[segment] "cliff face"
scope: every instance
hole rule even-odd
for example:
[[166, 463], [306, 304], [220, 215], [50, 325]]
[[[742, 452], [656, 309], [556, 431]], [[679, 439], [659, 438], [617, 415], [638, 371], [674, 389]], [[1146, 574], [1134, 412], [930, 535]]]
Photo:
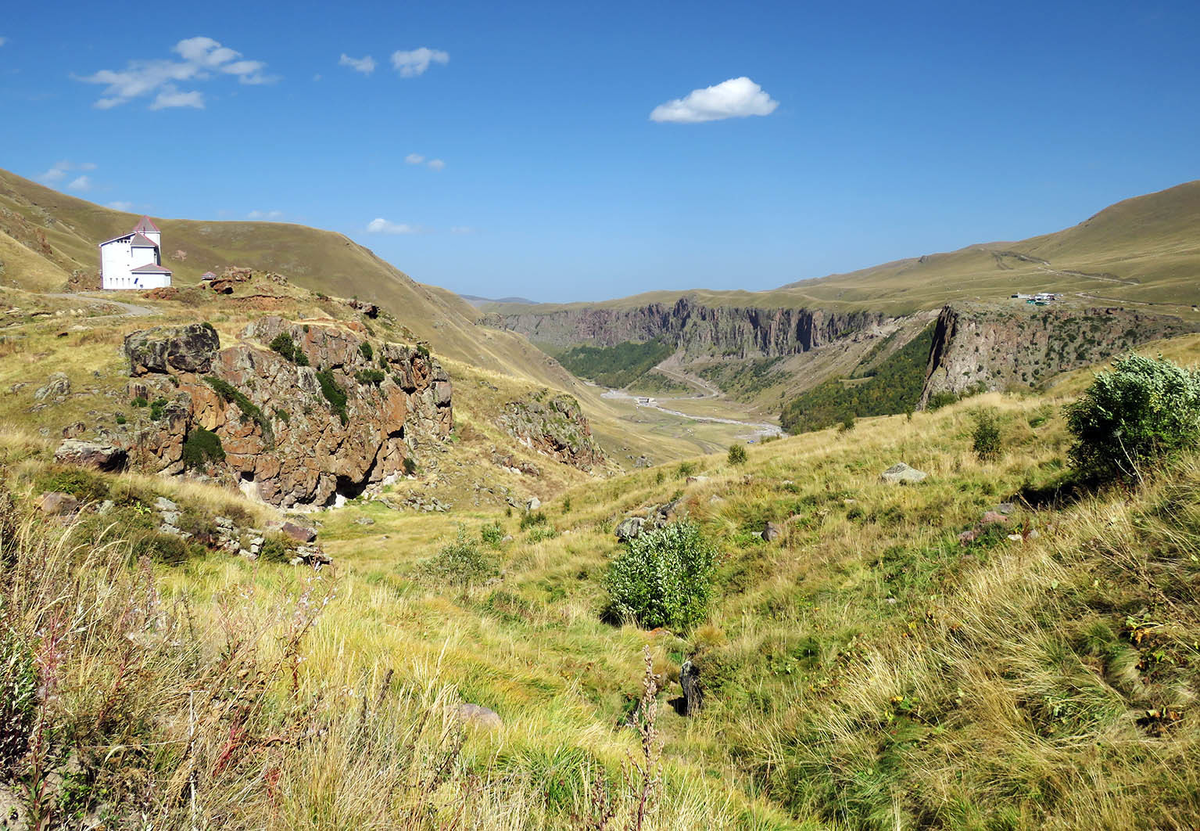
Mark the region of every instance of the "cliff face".
[[643, 342], [662, 337], [682, 350], [686, 359], [709, 357], [777, 357], [798, 354], [873, 328], [888, 320], [882, 313], [866, 311], [830, 312], [818, 309], [775, 309], [716, 307], [697, 304], [685, 297], [673, 305], [653, 304], [626, 310], [602, 308], [568, 309], [541, 314], [529, 312], [509, 315], [493, 314], [484, 318], [486, 324], [522, 333], [533, 341], [564, 347], [582, 343], [610, 346], [629, 341]]
[[[359, 493], [368, 486], [399, 476], [419, 445], [444, 440], [452, 428], [451, 383], [441, 366], [424, 349], [374, 341], [350, 329], [329, 325], [299, 325], [272, 316], [253, 323], [242, 333], [243, 343], [221, 349], [215, 331], [203, 325], [148, 330], [131, 334], [124, 343], [131, 367], [130, 397], [161, 402], [148, 423], [127, 436], [130, 463], [153, 472], [179, 473], [186, 467], [185, 440], [197, 427], [216, 433], [225, 459], [207, 462], [203, 467], [218, 479], [234, 480], [253, 496], [280, 507], [324, 506]], [[295, 348], [292, 359], [255, 344], [268, 344], [286, 334]]]
[[575, 398], [564, 393], [552, 396], [544, 393], [520, 400], [508, 402], [497, 421], [502, 428], [527, 447], [562, 462], [588, 471], [605, 461], [604, 453], [594, 441], [588, 422]]
[[1195, 331], [1197, 327], [1174, 317], [1113, 308], [960, 309], [948, 306], [939, 314], [921, 401], [923, 407], [934, 393], [947, 392], [958, 394], [973, 388], [992, 390], [1034, 385], [1056, 374], [1091, 365], [1146, 342]]

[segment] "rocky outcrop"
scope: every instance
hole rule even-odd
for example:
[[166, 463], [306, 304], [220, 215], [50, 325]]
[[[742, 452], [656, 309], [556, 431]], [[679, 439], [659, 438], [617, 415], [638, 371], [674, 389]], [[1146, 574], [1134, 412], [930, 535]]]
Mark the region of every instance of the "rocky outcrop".
[[[201, 467], [219, 479], [235, 482], [250, 496], [280, 507], [323, 507], [360, 494], [366, 487], [400, 477], [422, 446], [447, 438], [452, 427], [452, 385], [441, 365], [423, 348], [376, 341], [367, 349], [365, 336], [335, 324], [295, 324], [272, 316], [253, 323], [241, 333], [242, 342], [221, 349], [215, 332], [201, 325], [134, 333], [125, 341], [134, 378], [129, 393], [151, 400], [163, 399], [158, 419], [126, 436], [131, 463], [156, 472], [180, 473], [189, 465]], [[216, 434], [223, 460], [201, 452], [201, 442], [190, 442], [202, 429]], [[290, 359], [266, 346], [283, 336], [291, 341]]]
[[55, 451], [55, 461], [61, 464], [69, 464], [109, 472], [123, 470], [127, 462], [127, 453], [125, 449], [110, 444], [86, 441], [72, 438], [63, 441]]
[[546, 389], [533, 396], [507, 403], [498, 421], [499, 425], [526, 447], [586, 471], [605, 461], [605, 456], [591, 435], [590, 427], [576, 399], [568, 394], [550, 395]]
[[681, 349], [685, 358], [722, 357], [778, 357], [803, 353], [852, 335], [868, 332], [888, 320], [885, 314], [869, 311], [836, 312], [814, 309], [709, 306], [685, 296], [673, 304], [654, 303], [629, 309], [598, 307], [570, 307], [542, 313], [530, 311], [511, 314], [489, 314], [482, 319], [485, 324], [522, 333], [533, 341], [559, 346], [586, 344], [610, 346], [629, 341], [643, 342], [661, 338]]
[[1014, 308], [971, 308], [945, 307], [938, 316], [921, 402], [924, 407], [932, 395], [943, 392], [959, 395], [972, 390], [995, 390], [1032, 386], [1056, 374], [1088, 366], [1149, 341], [1196, 331], [1198, 326], [1175, 317], [1149, 314], [1118, 308], [1025, 307]]

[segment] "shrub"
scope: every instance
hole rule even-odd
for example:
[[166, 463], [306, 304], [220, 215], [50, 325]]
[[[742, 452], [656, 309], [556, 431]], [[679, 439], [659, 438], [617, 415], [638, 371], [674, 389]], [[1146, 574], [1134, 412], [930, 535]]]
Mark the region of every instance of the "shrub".
[[729, 447], [727, 458], [729, 464], [734, 465], [740, 465], [746, 463], [748, 458], [747, 452], [744, 446], [740, 444], [734, 444]]
[[387, 378], [386, 373], [377, 369], [367, 369], [357, 371], [355, 376], [356, 380], [359, 384], [372, 384], [376, 386], [380, 385]]
[[958, 400], [958, 396], [952, 392], [946, 391], [939, 391], [931, 395], [927, 401], [927, 409], [931, 411], [937, 410], [954, 403]]
[[443, 546], [437, 554], [420, 565], [419, 570], [426, 578], [467, 588], [471, 583], [482, 581], [499, 573], [494, 558], [484, 552], [460, 530], [456, 540]]
[[225, 461], [225, 455], [220, 438], [217, 434], [201, 427], [197, 427], [188, 433], [184, 441], [182, 449], [182, 461], [187, 469], [204, 469], [210, 464], [216, 464]]
[[418, 468], [414, 459], [410, 457], [406, 457], [402, 463], [403, 469], [406, 475], [416, 475]]
[[149, 403], [145, 397], [139, 396], [132, 399], [130, 403], [134, 407], [142, 408], [147, 407]]
[[127, 423], [127, 417], [122, 413], [117, 413], [115, 417], [115, 422], [119, 425], [123, 425]]
[[677, 478], [685, 478], [693, 475], [697, 469], [696, 463], [684, 461], [680, 463], [677, 468]]
[[264, 537], [264, 541], [259, 553], [259, 558], [265, 562], [284, 563], [289, 563], [293, 556], [295, 545], [291, 539], [280, 533], [274, 533]]
[[504, 531], [501, 525], [497, 522], [482, 525], [480, 532], [481, 543], [493, 548], [500, 548], [503, 542]]
[[839, 428], [839, 432], [846, 432], [853, 429], [856, 423], [854, 413], [846, 413], [842, 418]]
[[612, 561], [604, 578], [604, 585], [609, 594], [608, 614], [619, 619], [632, 619], [645, 628], [666, 627], [687, 628], [701, 619], [707, 608], [716, 556], [715, 550], [695, 523], [684, 521], [669, 524], [630, 540], [628, 547]]
[[1073, 466], [1086, 477], [1100, 482], [1138, 478], [1142, 466], [1195, 443], [1200, 436], [1200, 372], [1183, 368], [1167, 360], [1130, 355], [1114, 361], [1112, 371], [1101, 371], [1080, 399], [1066, 407], [1067, 426], [1075, 441], [1069, 452]]
[[978, 410], [973, 415], [975, 424], [972, 433], [973, 450], [980, 461], [990, 461], [999, 457], [1001, 449], [1001, 444], [998, 413], [992, 409]]
[[241, 412], [243, 421], [252, 420], [259, 426], [268, 447], [273, 447], [274, 441], [273, 431], [269, 420], [259, 407], [253, 403], [250, 399], [226, 381], [214, 376], [205, 376], [205, 380], [224, 401], [235, 404]]
[[150, 403], [150, 413], [149, 413], [151, 420], [156, 421], [160, 420], [164, 413], [165, 408], [168, 402], [165, 398], [159, 398]]
[[343, 426], [348, 423], [348, 416], [346, 408], [347, 400], [346, 394], [337, 382], [330, 369], [320, 370], [316, 375], [323, 396], [329, 403], [334, 413], [338, 415]]
[[38, 489], [43, 492], [61, 492], [75, 497], [82, 502], [99, 502], [109, 497], [109, 482], [105, 477], [82, 468], [67, 466], [51, 466], [37, 481]]
[[294, 341], [290, 334], [286, 332], [282, 332], [269, 343], [270, 348], [288, 360], [300, 366], [307, 366], [309, 362], [305, 353]]
[[369, 342], [364, 341], [360, 344], [359, 349], [361, 355], [368, 361], [373, 361], [373, 348]]
[[546, 524], [548, 520], [545, 514], [539, 511], [533, 512], [531, 511], [524, 514], [521, 518], [519, 526], [521, 531], [540, 525]]
[[527, 538], [530, 543], [538, 543], [558, 536], [558, 532], [553, 526], [545, 525], [540, 525], [530, 529]]

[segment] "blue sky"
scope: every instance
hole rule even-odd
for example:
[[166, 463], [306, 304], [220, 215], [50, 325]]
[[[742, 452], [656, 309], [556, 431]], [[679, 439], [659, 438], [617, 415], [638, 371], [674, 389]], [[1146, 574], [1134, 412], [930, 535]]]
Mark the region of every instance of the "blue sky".
[[519, 3], [237, 4], [217, 0], [201, 4], [17, 4], [0, 19], [0, 166], [90, 200], [169, 217], [294, 221], [346, 233], [421, 281], [484, 296], [519, 295], [549, 301], [600, 299], [650, 290], [700, 287], [756, 289], [987, 240], [1016, 239], [1072, 225], [1113, 201], [1200, 178], [1200, 2], [817, 3]]

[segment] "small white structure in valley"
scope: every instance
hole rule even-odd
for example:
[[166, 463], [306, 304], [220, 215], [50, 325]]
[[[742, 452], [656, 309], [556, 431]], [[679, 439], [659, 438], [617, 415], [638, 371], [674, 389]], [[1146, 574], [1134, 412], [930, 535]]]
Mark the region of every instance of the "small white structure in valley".
[[161, 231], [148, 217], [144, 216], [130, 233], [99, 243], [101, 258], [101, 288], [105, 290], [145, 290], [171, 286], [172, 272], [161, 264]]

